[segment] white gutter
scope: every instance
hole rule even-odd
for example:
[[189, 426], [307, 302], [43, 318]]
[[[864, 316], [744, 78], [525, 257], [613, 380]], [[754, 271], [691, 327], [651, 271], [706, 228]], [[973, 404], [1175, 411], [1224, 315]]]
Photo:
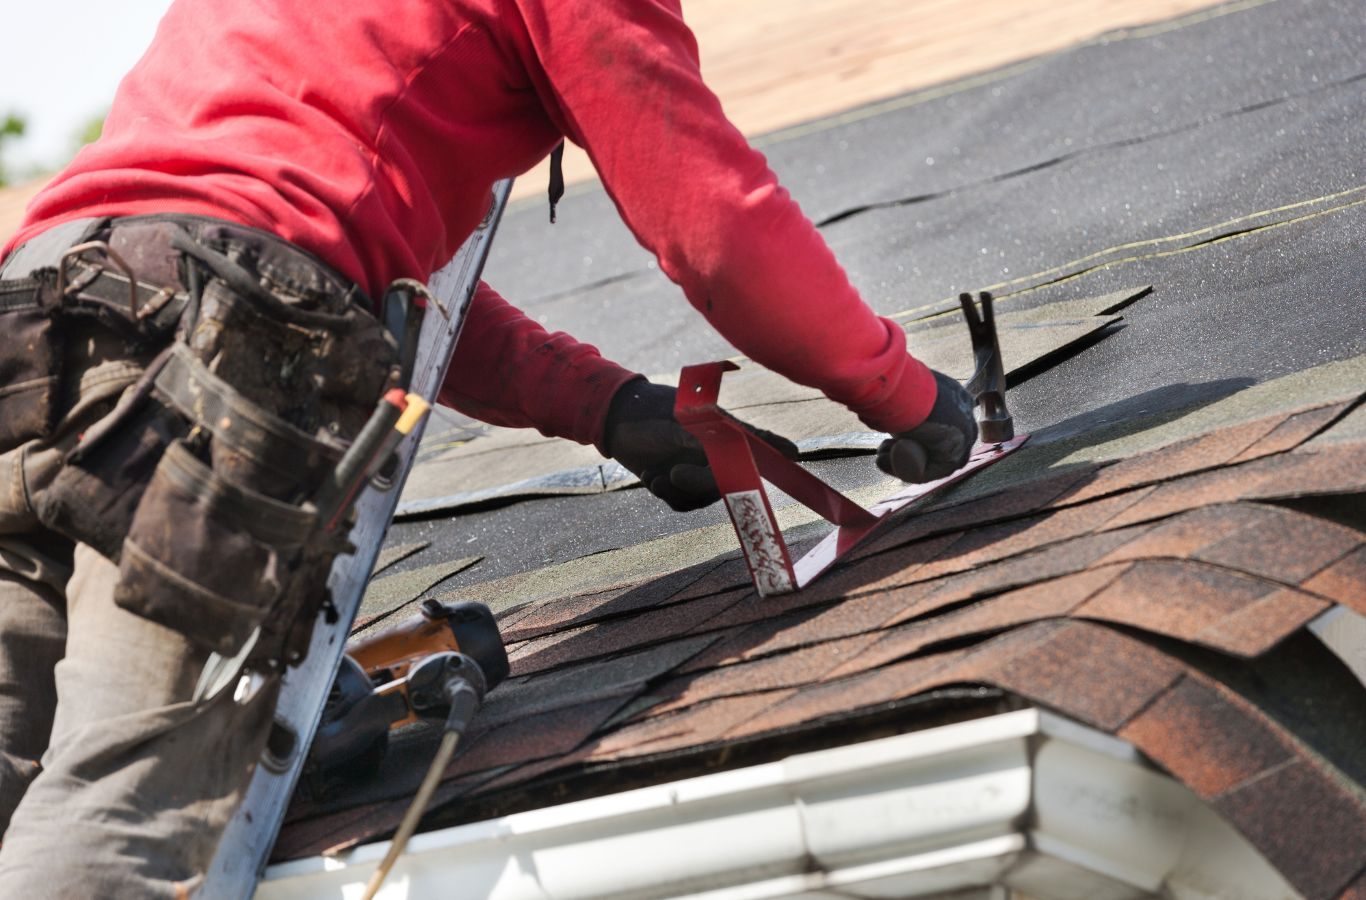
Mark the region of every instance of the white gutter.
[[[1002, 898], [1005, 886], [1042, 900], [1127, 900], [1159, 894], [1178, 900], [1298, 900], [1298, 896], [1257, 852], [1185, 787], [1151, 769], [1125, 742], [1041, 711], [1027, 710], [539, 810], [416, 836], [379, 896], [385, 900], [456, 897], [513, 900], [691, 897], [708, 900], [764, 900], [789, 897], [935, 897], [969, 888], [982, 891], [955, 897]], [[304, 859], [270, 868], [256, 895], [259, 900], [356, 898], [388, 845], [374, 843], [337, 857]]]

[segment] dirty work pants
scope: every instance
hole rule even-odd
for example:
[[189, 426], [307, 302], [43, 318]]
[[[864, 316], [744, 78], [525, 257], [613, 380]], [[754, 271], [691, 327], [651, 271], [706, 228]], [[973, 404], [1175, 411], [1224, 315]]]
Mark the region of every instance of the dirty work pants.
[[70, 393], [63, 418], [50, 442], [32, 442], [0, 454], [0, 829], [0, 899], [185, 897], [202, 880], [222, 831], [240, 799], [268, 734], [279, 680], [269, 680], [238, 701], [234, 684], [207, 700], [192, 699], [208, 654], [175, 632], [117, 607], [112, 599], [119, 568], [98, 554], [41, 528], [29, 507], [32, 490], [52, 479], [63, 452], [137, 376], [137, 362], [125, 360], [123, 347], [94, 329], [66, 341]]

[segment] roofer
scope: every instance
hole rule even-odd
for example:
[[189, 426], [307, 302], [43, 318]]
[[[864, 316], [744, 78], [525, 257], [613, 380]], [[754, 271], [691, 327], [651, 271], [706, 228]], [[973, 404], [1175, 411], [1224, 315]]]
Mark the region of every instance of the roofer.
[[[395, 377], [396, 344], [370, 315], [392, 281], [426, 277], [448, 259], [485, 215], [493, 182], [528, 170], [565, 136], [586, 148], [630, 229], [708, 321], [743, 354], [850, 407], [871, 427], [892, 433], [878, 464], [905, 479], [937, 478], [964, 463], [976, 431], [963, 389], [907, 356], [902, 329], [865, 306], [821, 238], [701, 82], [696, 45], [675, 0], [390, 0], [338, 5], [306, 0], [176, 0], [150, 49], [121, 85], [101, 137], [36, 197], [5, 259], [0, 299], [0, 785], [0, 895], [9, 896], [181, 896], [200, 881], [267, 734], [282, 668], [300, 655], [325, 599], [325, 575], [340, 545], [319, 539], [304, 502]], [[717, 499], [700, 450], [671, 417], [673, 389], [652, 385], [565, 334], [550, 334], [481, 284], [440, 399], [483, 420], [598, 445], [677, 509]]]

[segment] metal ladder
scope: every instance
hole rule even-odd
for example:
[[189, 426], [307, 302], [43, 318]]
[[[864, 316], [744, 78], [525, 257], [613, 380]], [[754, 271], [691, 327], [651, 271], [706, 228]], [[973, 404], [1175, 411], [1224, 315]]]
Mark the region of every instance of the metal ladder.
[[[254, 774], [242, 804], [225, 831], [205, 882], [195, 896], [201, 900], [243, 900], [252, 896], [272, 850], [316, 730], [351, 627], [413, 461], [424, 426], [419, 426], [399, 449], [400, 465], [388, 492], [368, 491], [356, 503], [357, 524], [349, 536], [358, 551], [337, 561], [328, 580], [339, 616], [334, 624], [318, 621], [305, 663], [287, 672], [275, 714], [279, 736]], [[443, 309], [424, 318], [410, 390], [432, 401], [443, 382], [453, 350], [509, 196], [511, 179], [495, 184], [489, 213], [449, 263], [432, 275], [428, 287]]]

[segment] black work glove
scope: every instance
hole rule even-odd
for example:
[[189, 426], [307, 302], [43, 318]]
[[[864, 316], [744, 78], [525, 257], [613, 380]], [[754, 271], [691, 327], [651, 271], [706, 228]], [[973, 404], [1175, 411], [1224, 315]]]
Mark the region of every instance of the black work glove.
[[938, 390], [936, 401], [928, 418], [917, 427], [884, 440], [877, 451], [876, 463], [879, 469], [906, 482], [921, 483], [938, 480], [954, 472], [967, 463], [978, 436], [978, 428], [973, 412], [974, 402], [972, 396], [955, 380], [942, 373], [933, 371]]
[[[677, 389], [639, 379], [623, 385], [613, 397], [606, 420], [604, 447], [607, 454], [637, 476], [648, 490], [678, 512], [695, 510], [716, 502], [720, 495], [701, 443], [676, 420], [673, 413]], [[763, 430], [750, 428], [752, 432], [772, 444], [789, 458], [796, 458], [799, 450], [791, 441]]]

